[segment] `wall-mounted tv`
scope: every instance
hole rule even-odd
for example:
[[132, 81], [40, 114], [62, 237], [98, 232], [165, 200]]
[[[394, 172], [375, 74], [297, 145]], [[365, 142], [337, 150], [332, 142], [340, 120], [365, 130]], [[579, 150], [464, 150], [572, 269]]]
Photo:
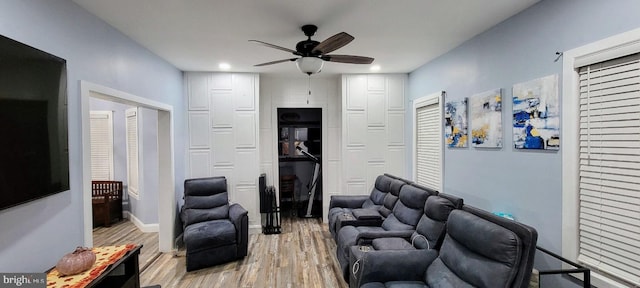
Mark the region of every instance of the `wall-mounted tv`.
[[69, 190], [69, 175], [66, 60], [0, 35], [0, 209], [4, 209], [57, 193]]

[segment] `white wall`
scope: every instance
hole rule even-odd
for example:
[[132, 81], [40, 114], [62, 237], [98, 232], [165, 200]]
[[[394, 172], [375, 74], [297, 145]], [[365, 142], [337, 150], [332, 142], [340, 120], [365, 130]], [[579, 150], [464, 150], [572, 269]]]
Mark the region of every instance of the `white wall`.
[[259, 78], [257, 74], [239, 73], [223, 73], [187, 72], [184, 79], [187, 92], [188, 120], [189, 125], [187, 157], [188, 166], [186, 178], [195, 178], [213, 176], [226, 176], [230, 201], [240, 203], [249, 213], [249, 224], [253, 226], [260, 225], [258, 198], [259, 155], [258, 149], [260, 141], [258, 136], [259, 100], [258, 94]]
[[[331, 195], [341, 194], [340, 186], [341, 180], [341, 155], [340, 150], [341, 136], [341, 104], [339, 86], [340, 80], [338, 76], [327, 76], [313, 75], [310, 80], [304, 75], [298, 76], [262, 76], [260, 90], [260, 172], [267, 174], [267, 184], [275, 186], [279, 190], [279, 182], [278, 167], [277, 132], [278, 121], [277, 116], [277, 108], [322, 108], [322, 145], [323, 205], [323, 218], [326, 222], [329, 202]], [[309, 87], [312, 92], [309, 96]]]
[[370, 193], [377, 176], [386, 173], [408, 179], [406, 168], [405, 118], [407, 74], [369, 74], [367, 75], [343, 75], [342, 80], [342, 128], [343, 142], [342, 146], [343, 172], [342, 192], [349, 195], [361, 195]]

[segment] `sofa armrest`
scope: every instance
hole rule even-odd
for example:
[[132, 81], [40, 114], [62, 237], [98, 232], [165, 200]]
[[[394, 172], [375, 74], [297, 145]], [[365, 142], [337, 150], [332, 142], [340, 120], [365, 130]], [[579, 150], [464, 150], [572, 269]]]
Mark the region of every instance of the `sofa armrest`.
[[369, 199], [369, 195], [335, 195], [331, 196], [329, 209], [337, 207], [354, 209], [357, 208], [362, 208], [362, 206], [367, 199]]
[[248, 243], [248, 211], [240, 205], [236, 203], [229, 206], [229, 216], [230, 220], [236, 228], [236, 238], [238, 245], [238, 257], [243, 257], [247, 255]]
[[356, 240], [355, 244], [370, 244], [373, 239], [380, 238], [388, 238], [393, 237], [409, 239], [413, 235], [414, 230], [399, 230], [397, 231], [364, 231], [359, 233]]
[[376, 209], [357, 208], [359, 209], [353, 209], [352, 212], [353, 216], [358, 220], [378, 220], [382, 221], [383, 219], [382, 215], [381, 215], [377, 209]]
[[423, 281], [425, 272], [430, 264], [437, 258], [438, 254], [437, 250], [370, 250], [366, 252], [360, 250], [360, 246], [352, 246], [350, 249], [350, 287], [359, 287], [365, 283], [374, 282], [405, 281]]
[[185, 205], [181, 206], [179, 212], [179, 216], [180, 222], [183, 228], [183, 231], [186, 227], [186, 214], [184, 206]]
[[247, 225], [248, 223], [248, 211], [245, 209], [240, 205], [236, 203], [229, 206], [229, 216], [230, 220], [235, 226], [238, 230], [244, 226], [248, 226], [241, 223], [245, 220], [247, 220]]

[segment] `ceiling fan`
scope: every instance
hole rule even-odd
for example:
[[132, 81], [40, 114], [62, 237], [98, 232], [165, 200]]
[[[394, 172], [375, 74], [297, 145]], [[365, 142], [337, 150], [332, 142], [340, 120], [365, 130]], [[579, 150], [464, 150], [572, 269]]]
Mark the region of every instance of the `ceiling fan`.
[[264, 66], [291, 61], [295, 61], [298, 68], [301, 72], [309, 75], [319, 73], [323, 67], [324, 61], [355, 64], [369, 64], [373, 62], [375, 58], [361, 56], [328, 54], [346, 45], [355, 39], [354, 37], [345, 32], [341, 32], [332, 36], [321, 42], [310, 40], [317, 30], [317, 26], [309, 24], [301, 27], [302, 30], [309, 39], [298, 42], [295, 50], [257, 40], [248, 40], [268, 47], [288, 52], [300, 57], [279, 60], [258, 64], [253, 66]]

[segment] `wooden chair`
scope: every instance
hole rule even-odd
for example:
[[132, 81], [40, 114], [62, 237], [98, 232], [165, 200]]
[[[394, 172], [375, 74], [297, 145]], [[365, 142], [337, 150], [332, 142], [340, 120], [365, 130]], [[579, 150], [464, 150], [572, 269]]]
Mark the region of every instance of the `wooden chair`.
[[281, 175], [279, 183], [280, 183], [280, 200], [281, 208], [283, 203], [289, 204], [290, 214], [294, 216], [297, 214], [297, 201], [295, 193], [295, 185], [296, 175]]
[[118, 221], [122, 219], [122, 207], [123, 185], [121, 181], [92, 181], [92, 195], [93, 225], [94, 227], [101, 226], [109, 227], [114, 220]]

